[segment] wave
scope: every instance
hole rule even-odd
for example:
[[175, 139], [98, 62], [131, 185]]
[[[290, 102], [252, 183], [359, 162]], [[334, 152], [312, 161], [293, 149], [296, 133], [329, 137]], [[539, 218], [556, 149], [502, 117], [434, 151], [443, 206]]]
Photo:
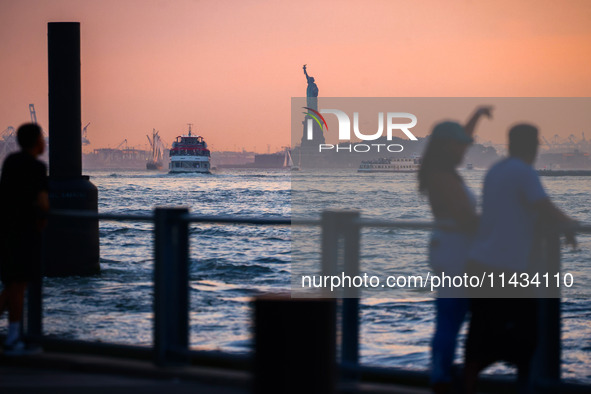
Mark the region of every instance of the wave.
[[215, 259], [196, 260], [191, 261], [190, 273], [208, 277], [217, 276], [221, 274], [228, 275], [234, 279], [252, 278], [254, 276], [276, 273], [275, 269], [260, 264], [246, 263], [244, 264], [228, 262], [223, 260], [214, 258]]

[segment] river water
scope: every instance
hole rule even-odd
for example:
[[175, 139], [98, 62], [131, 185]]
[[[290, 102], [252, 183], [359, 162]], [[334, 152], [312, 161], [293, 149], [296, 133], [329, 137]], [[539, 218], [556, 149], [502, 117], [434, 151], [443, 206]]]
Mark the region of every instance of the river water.
[[[236, 353], [249, 353], [251, 345], [251, 297], [262, 292], [290, 291], [291, 229], [286, 226], [273, 227], [238, 225], [219, 225], [197, 224], [190, 228], [190, 346], [195, 349], [215, 349]], [[46, 279], [44, 291], [44, 333], [65, 338], [150, 346], [152, 331], [152, 304], [153, 238], [151, 224], [131, 222], [100, 222], [101, 261], [102, 273], [95, 277]], [[151, 173], [142, 171], [87, 171], [99, 191], [99, 212], [145, 214], [156, 206], [187, 206], [193, 214], [271, 217], [287, 217], [291, 215], [291, 174], [284, 170], [224, 170], [212, 175]], [[416, 370], [428, 369], [429, 344], [433, 329], [434, 312], [432, 295], [408, 296], [402, 293], [362, 299], [361, 362], [366, 365], [392, 366]], [[359, 185], [360, 195], [351, 195], [345, 206], [361, 210], [364, 217], [386, 219], [431, 220], [427, 202], [416, 194], [416, 174], [358, 174], [352, 169], [336, 173]], [[586, 297], [563, 299], [563, 377], [591, 384], [591, 304]], [[571, 215], [582, 222], [591, 223], [590, 188], [588, 178], [543, 178], [543, 182], [552, 198]], [[425, 264], [428, 234], [424, 232], [398, 232], [389, 229], [385, 233], [390, 243], [394, 241], [403, 259]], [[563, 248], [563, 266], [588, 279], [591, 268], [591, 237], [579, 236], [580, 251]], [[309, 206], [313, 216], [323, 208], [330, 207], [333, 191], [319, 187]], [[462, 173], [468, 185], [479, 192], [485, 171], [473, 170]], [[364, 193], [381, 193], [382, 206], [369, 206], [364, 201]], [[488, 373], [504, 374], [513, 371], [506, 366], [498, 364], [489, 368]], [[362, 256], [371, 256], [363, 246]]]

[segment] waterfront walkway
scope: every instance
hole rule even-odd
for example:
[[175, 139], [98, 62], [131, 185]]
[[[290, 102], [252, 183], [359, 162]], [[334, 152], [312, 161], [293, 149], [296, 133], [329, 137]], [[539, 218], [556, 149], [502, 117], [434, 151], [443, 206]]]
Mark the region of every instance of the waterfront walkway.
[[[1, 394], [22, 393], [41, 394], [58, 393], [62, 394], [79, 393], [87, 394], [104, 393], [112, 394], [131, 393], [154, 394], [158, 393], [177, 394], [191, 393], [196, 394], [204, 393], [219, 394], [243, 394], [250, 393], [251, 377], [247, 372], [192, 366], [158, 368], [150, 362], [98, 356], [63, 354], [47, 352], [35, 356], [19, 357], [8, 357], [0, 355], [0, 390]], [[354, 387], [342, 387], [339, 393], [352, 393], [377, 394], [394, 393], [417, 394], [429, 393], [427, 389], [385, 384], [361, 384]]]

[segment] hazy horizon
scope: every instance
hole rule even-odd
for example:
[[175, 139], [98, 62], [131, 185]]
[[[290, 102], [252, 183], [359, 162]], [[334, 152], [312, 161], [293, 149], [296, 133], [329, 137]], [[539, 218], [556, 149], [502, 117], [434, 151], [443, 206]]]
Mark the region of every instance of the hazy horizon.
[[[29, 121], [28, 105], [34, 102], [39, 123], [47, 130], [47, 22], [78, 20], [81, 24], [82, 83], [82, 125], [88, 124], [89, 149], [115, 147], [127, 138], [129, 146], [146, 146], [146, 136], [155, 128], [169, 144], [193, 122], [193, 130], [203, 135], [213, 151], [254, 150], [259, 153], [274, 152], [290, 144], [290, 98], [305, 96], [306, 82], [301, 66], [307, 63], [309, 74], [315, 77], [322, 97], [590, 97], [591, 88], [591, 24], [591, 3], [584, 1], [546, 2], [534, 1], [511, 2], [507, 0], [491, 2], [447, 1], [444, 8], [436, 1], [328, 1], [242, 1], [202, 2], [183, 0], [168, 3], [156, 0], [108, 0], [99, 2], [22, 0], [0, 2], [0, 52], [4, 57], [0, 70], [0, 130]], [[486, 130], [479, 139], [503, 144], [506, 130]]]

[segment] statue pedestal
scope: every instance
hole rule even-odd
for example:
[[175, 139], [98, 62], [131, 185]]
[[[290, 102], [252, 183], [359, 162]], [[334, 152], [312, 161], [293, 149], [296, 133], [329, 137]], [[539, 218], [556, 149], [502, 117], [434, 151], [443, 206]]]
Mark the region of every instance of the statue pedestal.
[[[307, 115], [302, 123], [303, 125], [303, 133], [301, 143], [302, 148], [309, 149], [313, 148], [318, 152], [318, 144], [325, 144], [325, 139], [323, 134], [323, 130], [313, 118]], [[310, 124], [312, 131], [312, 139], [309, 135]]]

